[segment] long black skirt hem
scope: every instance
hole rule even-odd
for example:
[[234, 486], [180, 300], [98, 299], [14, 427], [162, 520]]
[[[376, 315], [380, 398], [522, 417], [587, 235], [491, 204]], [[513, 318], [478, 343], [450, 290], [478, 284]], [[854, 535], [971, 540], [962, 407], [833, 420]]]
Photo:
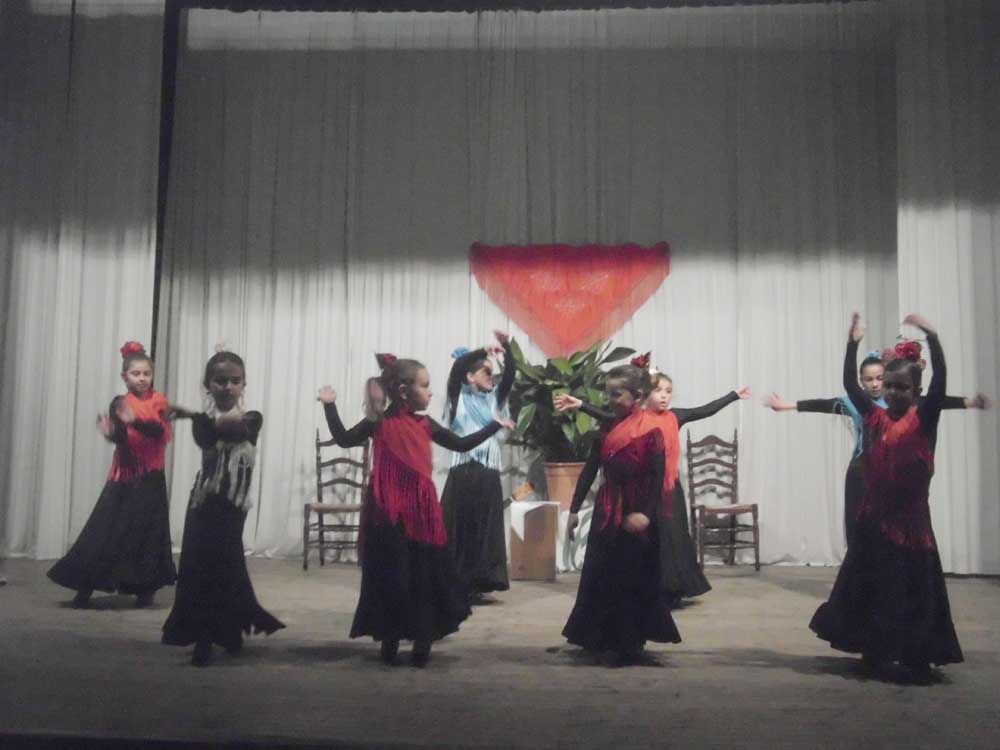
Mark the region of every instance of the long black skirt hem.
[[[594, 652], [612, 651], [624, 654], [638, 653], [648, 641], [679, 644], [681, 638], [670, 612], [669, 600], [659, 584], [659, 545], [647, 539], [618, 529], [603, 532], [592, 526], [575, 604], [563, 632], [569, 642]], [[657, 539], [655, 526], [649, 529], [651, 539]]]
[[947, 591], [939, 556], [936, 550], [913, 549], [897, 546], [882, 535], [875, 524], [859, 522], [828, 601], [818, 608], [810, 624], [812, 630], [835, 649], [850, 653], [862, 653], [880, 660], [896, 661], [908, 665], [961, 663], [964, 659], [953, 625]]
[[163, 627], [162, 643], [169, 645], [184, 646], [203, 641], [209, 641], [229, 649], [241, 646], [243, 634], [258, 633], [270, 634], [286, 626], [259, 605], [247, 570], [242, 541], [245, 513], [223, 498], [209, 496], [201, 505], [188, 511], [185, 522], [175, 603]]
[[451, 554], [446, 546], [440, 547], [410, 539], [404, 533], [401, 526], [372, 522], [365, 523], [362, 534], [362, 578], [359, 599], [350, 633], [351, 638], [370, 636], [376, 641], [389, 640], [435, 641], [457, 631], [460, 625], [471, 613], [468, 603], [468, 592], [459, 581]]
[[672, 516], [660, 520], [661, 577], [663, 590], [673, 598], [692, 598], [708, 592], [712, 588], [698, 562], [696, 549], [690, 531], [688, 520], [688, 509], [682, 486], [678, 481], [672, 494]]
[[55, 563], [48, 572], [48, 577], [60, 586], [79, 591], [86, 590], [132, 594], [149, 594], [176, 581], [177, 572], [172, 555], [169, 524], [169, 509], [165, 479], [163, 471], [154, 471], [133, 482], [107, 482], [91, 514], [77, 539], [65, 556]]
[[503, 501], [499, 472], [473, 461], [455, 467], [450, 470], [441, 498], [443, 518], [448, 535], [448, 547], [455, 561], [458, 576], [464, 587], [471, 592], [483, 593], [508, 590], [509, 586]]

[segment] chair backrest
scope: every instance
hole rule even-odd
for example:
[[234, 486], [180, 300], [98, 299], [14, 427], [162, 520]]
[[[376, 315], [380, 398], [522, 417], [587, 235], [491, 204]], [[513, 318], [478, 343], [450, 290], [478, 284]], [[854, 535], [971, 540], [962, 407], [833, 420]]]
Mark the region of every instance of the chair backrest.
[[[350, 453], [337, 455], [330, 458], [324, 458], [324, 450], [336, 446], [334, 439], [322, 440], [318, 429], [315, 443], [317, 495], [316, 502], [324, 502], [324, 493], [336, 495], [338, 487], [346, 488], [347, 494], [356, 495], [354, 502], [361, 503], [369, 478], [369, 443], [364, 444], [360, 460]], [[337, 500], [332, 496], [329, 500]]]
[[736, 505], [739, 501], [738, 492], [738, 434], [734, 429], [733, 439], [730, 443], [714, 434], [693, 442], [689, 431], [687, 438], [687, 456], [689, 495], [688, 501], [693, 505], [698, 501], [698, 496], [713, 494], [721, 501]]

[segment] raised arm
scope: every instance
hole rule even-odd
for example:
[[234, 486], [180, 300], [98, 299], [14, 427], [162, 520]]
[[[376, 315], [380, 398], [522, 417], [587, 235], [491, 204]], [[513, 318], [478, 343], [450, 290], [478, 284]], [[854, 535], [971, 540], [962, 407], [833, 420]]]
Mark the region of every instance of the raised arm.
[[850, 400], [861, 415], [866, 415], [875, 408], [871, 399], [860, 386], [856, 376], [858, 347], [864, 333], [864, 328], [858, 313], [854, 313], [848, 338], [843, 368], [843, 382], [844, 388]]
[[498, 332], [497, 337], [500, 341], [504, 352], [503, 373], [500, 382], [497, 387], [496, 396], [498, 407], [502, 407], [508, 397], [513, 385], [515, 379], [516, 371], [514, 360], [509, 338], [504, 334]]
[[503, 425], [495, 420], [485, 427], [475, 432], [465, 436], [460, 436], [428, 417], [431, 427], [431, 437], [434, 442], [447, 449], [458, 452], [467, 452], [484, 442], [497, 432]]
[[926, 334], [933, 372], [926, 396], [918, 405], [918, 410], [922, 428], [927, 432], [935, 432], [944, 401], [947, 382], [947, 370], [942, 347], [936, 331], [927, 320], [920, 316], [912, 314], [904, 318], [904, 323], [917, 326]]
[[325, 416], [331, 435], [338, 446], [344, 448], [354, 447], [362, 445], [372, 437], [375, 423], [365, 418], [348, 430], [344, 426], [340, 418], [336, 405], [333, 401], [323, 402]]

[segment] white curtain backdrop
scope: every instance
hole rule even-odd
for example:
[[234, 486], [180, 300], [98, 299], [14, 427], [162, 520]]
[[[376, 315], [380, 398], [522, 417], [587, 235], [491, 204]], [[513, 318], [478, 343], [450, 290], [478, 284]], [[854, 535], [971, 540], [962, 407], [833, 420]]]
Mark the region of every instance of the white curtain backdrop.
[[[372, 352], [386, 350], [424, 360], [441, 395], [453, 347], [484, 342], [492, 329], [512, 326], [468, 275], [469, 243], [669, 241], [673, 247], [673, 271], [659, 291], [616, 336], [616, 342], [654, 351], [655, 362], [675, 376], [677, 405], [697, 405], [744, 383], [795, 398], [838, 394], [848, 315], [856, 308], [867, 312], [874, 340], [887, 344], [896, 333], [895, 218], [895, 76], [889, 18], [884, 5], [863, 3], [740, 9], [454, 14], [334, 14], [190, 12], [180, 60], [161, 314], [161, 369], [170, 397], [196, 404], [203, 365], [218, 339], [245, 356], [248, 369], [247, 405], [265, 413], [255, 510], [244, 541], [259, 554], [295, 554], [301, 539], [301, 506], [313, 493], [313, 436], [322, 419], [314, 393], [326, 381], [337, 387], [346, 419], [359, 417], [362, 382], [376, 370]], [[762, 503], [763, 556], [769, 561], [836, 563], [842, 554], [842, 479], [852, 444], [846, 423], [834, 418], [774, 415], [755, 398], [691, 428], [696, 434], [741, 432], [742, 497]], [[172, 519], [177, 536], [198, 455], [183, 428], [174, 447]]]
[[95, 417], [122, 388], [118, 347], [130, 337], [150, 343], [152, 308], [162, 20], [162, 0], [39, 0], [0, 3], [0, 313], [0, 526], [0, 552], [45, 558], [61, 555], [79, 532], [95, 503], [110, 463], [111, 449], [94, 430]]
[[[949, 391], [953, 393], [980, 391], [1000, 396], [1000, 351], [997, 323], [1000, 312], [1000, 45], [1000, 4], [983, 0], [916, 0], [902, 4], [897, 46], [899, 110], [899, 292], [901, 312], [920, 311], [938, 325], [948, 364]], [[995, 411], [988, 413], [949, 413], [942, 419], [936, 456], [936, 474], [932, 487], [932, 518], [946, 570], [1000, 573], [1000, 422]]]

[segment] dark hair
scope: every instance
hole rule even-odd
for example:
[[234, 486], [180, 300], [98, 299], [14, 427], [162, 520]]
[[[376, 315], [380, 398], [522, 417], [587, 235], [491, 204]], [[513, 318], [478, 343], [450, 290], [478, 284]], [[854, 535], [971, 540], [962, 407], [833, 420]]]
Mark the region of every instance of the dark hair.
[[121, 372], [123, 373], [127, 372], [133, 362], [140, 361], [145, 361], [149, 363], [151, 367], [155, 364], [152, 359], [145, 351], [130, 354], [123, 358]]
[[652, 391], [652, 381], [648, 372], [633, 365], [628, 364], [614, 367], [606, 374], [606, 380], [622, 380], [627, 388], [637, 400], [644, 399]]
[[885, 370], [886, 364], [880, 356], [867, 356], [861, 363], [859, 367], [859, 376], [863, 374], [865, 368], [869, 366], [876, 365], [882, 366]]
[[447, 387], [447, 401], [445, 415], [449, 423], [455, 418], [458, 400], [462, 387], [466, 382], [466, 374], [475, 373], [489, 361], [489, 355], [485, 348], [480, 348], [463, 354], [455, 359], [450, 372]]
[[426, 367], [420, 362], [412, 359], [404, 359], [388, 358], [383, 355], [376, 355], [382, 370], [380, 381], [389, 401], [394, 403], [400, 400], [400, 387], [410, 387], [415, 383], [418, 372]]
[[245, 379], [245, 366], [243, 361], [239, 355], [229, 351], [218, 351], [207, 362], [205, 368], [203, 382], [203, 386], [208, 390], [213, 368], [220, 364], [228, 362], [235, 364], [243, 371]]
[[650, 375], [650, 390], [655, 389], [661, 380], [665, 380], [673, 384], [673, 378], [664, 372], [658, 371]]
[[889, 373], [900, 371], [904, 371], [908, 373], [914, 386], [919, 389], [922, 383], [922, 369], [919, 363], [902, 358], [897, 358], [889, 361], [886, 367], [886, 372]]

